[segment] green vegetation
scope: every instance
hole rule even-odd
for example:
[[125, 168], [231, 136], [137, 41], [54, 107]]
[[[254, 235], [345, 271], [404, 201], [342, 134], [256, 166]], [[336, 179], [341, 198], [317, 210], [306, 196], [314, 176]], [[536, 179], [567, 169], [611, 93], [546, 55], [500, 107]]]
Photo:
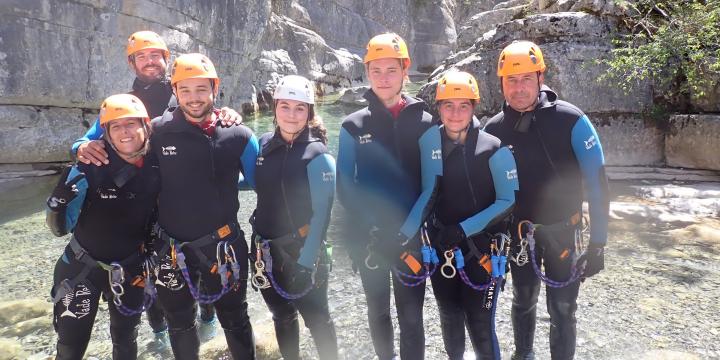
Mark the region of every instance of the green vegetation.
[[612, 50], [612, 56], [608, 59], [597, 61], [609, 65], [609, 72], [601, 80], [617, 82], [624, 91], [629, 92], [641, 80], [651, 79], [655, 87], [655, 93], [660, 96], [660, 102], [684, 110], [687, 106], [689, 99], [702, 97], [709, 88], [720, 79], [720, 0], [690, 0], [686, 1], [666, 0], [637, 0], [620, 2], [631, 9], [635, 14], [624, 20], [629, 32], [615, 40], [616, 49]]

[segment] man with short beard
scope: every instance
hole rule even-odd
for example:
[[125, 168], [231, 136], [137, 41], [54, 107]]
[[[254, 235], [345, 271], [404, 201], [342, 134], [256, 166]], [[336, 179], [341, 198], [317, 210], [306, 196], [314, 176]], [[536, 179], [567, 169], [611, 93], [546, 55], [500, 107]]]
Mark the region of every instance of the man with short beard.
[[[170, 52], [164, 41], [157, 33], [150, 31], [139, 31], [132, 34], [128, 39], [126, 50], [128, 64], [136, 76], [129, 93], [139, 98], [145, 106], [151, 119], [160, 115], [169, 107], [173, 107], [177, 105], [169, 80], [166, 74], [167, 65], [170, 58]], [[103, 131], [97, 120], [84, 136], [76, 140], [72, 147], [71, 152], [77, 155], [78, 161], [88, 164], [93, 163], [97, 165], [108, 164], [108, 156], [101, 138]], [[241, 116], [232, 109], [225, 107], [221, 109], [221, 124], [226, 127], [243, 122]]]
[[[179, 105], [152, 121], [151, 151], [158, 159], [161, 177], [161, 188], [158, 204], [158, 237], [154, 246], [160, 258], [160, 271], [158, 277], [165, 286], [158, 286], [158, 300], [167, 317], [171, 346], [176, 359], [199, 359], [199, 341], [194, 317], [195, 301], [214, 304], [230, 351], [234, 359], [254, 359], [255, 355], [253, 336], [246, 299], [246, 285], [248, 270], [248, 248], [237, 220], [239, 207], [238, 182], [241, 174], [244, 180], [241, 184], [254, 188], [254, 171], [259, 149], [258, 141], [248, 127], [241, 125], [225, 128], [217, 126], [220, 110], [213, 107], [220, 81], [211, 60], [201, 54], [186, 54], [177, 58], [173, 65], [171, 81]], [[167, 282], [168, 279], [180, 279], [184, 285]], [[200, 283], [204, 284], [205, 289], [196, 287]]]
[[[157, 33], [150, 31], [139, 31], [132, 34], [128, 39], [126, 50], [128, 64], [136, 74], [132, 89], [129, 93], [139, 98], [147, 110], [151, 119], [161, 115], [169, 107], [176, 107], [177, 103], [169, 79], [166, 74], [167, 66], [170, 56], [170, 52], [164, 41]], [[105, 143], [102, 139], [104, 131], [97, 120], [92, 128], [72, 145], [72, 151], [77, 153], [78, 161], [87, 164], [93, 163], [98, 166], [108, 163], [108, 155], [105, 149]], [[157, 350], [163, 350], [167, 343], [167, 326], [164, 316], [158, 306], [154, 304], [146, 313], [150, 325], [156, 337]], [[201, 310], [201, 332], [205, 339], [213, 337], [215, 330], [215, 312], [213, 307], [202, 305]], [[224, 124], [231, 125], [236, 122], [241, 123], [241, 117], [233, 109], [223, 108], [220, 113]]]

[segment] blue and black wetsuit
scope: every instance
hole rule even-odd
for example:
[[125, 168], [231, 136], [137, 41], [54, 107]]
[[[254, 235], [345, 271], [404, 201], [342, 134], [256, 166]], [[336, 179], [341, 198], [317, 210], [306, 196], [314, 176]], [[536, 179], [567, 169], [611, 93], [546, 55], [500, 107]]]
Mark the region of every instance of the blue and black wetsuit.
[[[421, 225], [429, 212], [437, 180], [442, 171], [442, 162], [440, 133], [430, 114], [426, 112], [426, 104], [420, 100], [402, 95], [406, 105], [395, 119], [371, 89], [364, 95], [370, 105], [346, 117], [341, 126], [337, 169], [338, 175], [338, 197], [347, 214], [345, 240], [346, 246], [355, 266], [359, 268], [368, 306], [368, 316], [371, 334], [376, 353], [381, 360], [394, 357], [393, 334], [389, 303], [390, 291], [390, 267], [395, 265], [382, 262], [378, 256], [373, 256], [380, 268], [371, 270], [364, 266], [364, 260], [368, 253], [366, 249], [369, 241], [397, 241], [396, 233], [415, 241]], [[400, 329], [400, 354], [403, 359], [422, 359], [424, 355], [424, 336], [422, 310], [425, 286], [405, 287], [393, 276], [394, 291]], [[372, 237], [370, 232], [373, 227], [377, 229]]]
[[158, 160], [162, 180], [158, 206], [158, 224], [161, 229], [159, 243], [154, 248], [167, 255], [160, 262], [160, 277], [165, 286], [158, 287], [158, 299], [166, 315], [169, 327], [170, 341], [176, 358], [196, 359], [199, 355], [199, 343], [195, 327], [194, 300], [187, 286], [180, 288], [182, 283], [167, 251], [170, 239], [178, 243], [187, 243], [202, 238], [207, 240], [181, 246], [186, 257], [189, 269], [197, 285], [197, 277], [201, 278], [207, 292], [214, 294], [219, 293], [222, 287], [219, 276], [212, 272], [212, 262], [216, 257], [216, 246], [219, 241], [231, 242], [243, 275], [235, 290], [229, 292], [214, 303], [218, 318], [224, 330], [229, 347], [234, 358], [255, 358], [252, 331], [247, 312], [246, 292], [247, 256], [248, 248], [237, 220], [237, 213], [239, 208], [238, 185], [241, 172], [244, 179], [244, 184], [254, 188], [254, 172], [258, 151], [258, 142], [250, 129], [243, 125], [226, 128], [216, 126], [212, 137], [190, 123], [179, 108], [174, 108], [152, 121], [151, 150]]
[[[314, 339], [320, 359], [338, 359], [337, 340], [333, 322], [329, 313], [327, 292], [328, 286], [328, 273], [330, 260], [326, 251], [326, 236], [335, 190], [335, 161], [320, 138], [313, 136], [310, 129], [304, 129], [292, 143], [287, 143], [277, 131], [260, 136], [260, 155], [257, 161], [255, 180], [257, 196], [257, 205], [254, 215], [254, 237], [270, 240], [270, 250], [273, 260], [273, 276], [286, 290], [294, 278], [292, 272], [298, 265], [316, 272], [314, 288], [301, 298], [294, 300], [285, 299], [272, 287], [261, 290], [263, 298], [273, 314], [276, 336], [281, 354], [288, 360], [299, 359], [299, 328], [297, 316], [299, 310]], [[253, 254], [256, 245], [253, 241]]]
[[[141, 100], [151, 119], [161, 115], [167, 108], [177, 106], [177, 102], [172, 90], [170, 79], [166, 78], [152, 83], [145, 83], [136, 77], [129, 93], [136, 96]], [[146, 312], [149, 324], [155, 333], [164, 332], [167, 328], [164, 316], [158, 304], [154, 303]], [[99, 124], [98, 118], [84, 136], [76, 140], [71, 148], [71, 157], [75, 156], [80, 145], [85, 142], [101, 139], [104, 132], [103, 128]], [[201, 305], [201, 318], [205, 321], [209, 321], [213, 320], [215, 315], [213, 307], [209, 305]]]
[[[60, 180], [65, 183], [82, 173], [85, 177], [75, 184], [76, 196], [65, 206], [48, 208], [47, 223], [58, 237], [72, 231], [71, 241], [56, 264], [54, 272], [54, 285], [51, 294], [55, 299], [53, 323], [58, 334], [57, 359], [81, 359], [89, 342], [100, 298], [112, 299], [107, 271], [100, 267], [97, 263], [110, 264], [117, 261], [125, 271], [124, 294], [121, 299], [123, 305], [135, 309], [140, 308], [143, 301], [143, 289], [133, 285], [133, 280], [142, 273], [143, 256], [142, 247], [149, 240], [159, 189], [159, 173], [156, 162], [150, 157], [146, 157], [142, 165], [138, 167], [125, 161], [117, 155], [111, 146], [107, 145], [110, 163], [103, 167], [81, 164], [74, 165], [67, 177]], [[137, 357], [137, 330], [141, 315], [123, 316], [112, 301], [108, 301], [110, 317], [110, 331], [113, 342], [113, 358], [132, 359]]]
[[[591, 227], [591, 242], [605, 245], [607, 237], [608, 209], [609, 204], [607, 180], [604, 169], [604, 159], [599, 137], [586, 115], [572, 104], [557, 99], [557, 94], [546, 86], [542, 86], [537, 107], [531, 112], [521, 114], [505, 104], [501, 112], [488, 121], [485, 130], [499, 138], [504, 145], [512, 146], [518, 169], [519, 189], [514, 215], [515, 221], [528, 220], [538, 224], [555, 225], [553, 231], [536, 232], [538, 261], [542, 261], [547, 275], [551, 278], [561, 281], [570, 277], [572, 256], [561, 255], [566, 249], [572, 253], [575, 249], [574, 240], [579, 224], [570, 220], [582, 214], [583, 190], [587, 193]], [[532, 352], [538, 294], [540, 283], [531, 265], [519, 266], [513, 262], [511, 266], [514, 290], [512, 313], [516, 350], [519, 355]], [[569, 359], [573, 357], [575, 348], [576, 301], [579, 288], [579, 281], [562, 288], [547, 287], [548, 309], [551, 319], [550, 342], [553, 359]], [[518, 245], [517, 231], [513, 226], [513, 243]], [[515, 254], [520, 250], [514, 247]]]
[[[490, 243], [493, 233], [505, 230], [505, 220], [510, 214], [515, 201], [515, 193], [518, 188], [515, 161], [508, 147], [501, 147], [499, 139], [482, 131], [479, 121], [473, 118], [463, 144], [450, 139], [441, 126], [442, 134], [443, 171], [430, 232], [432, 244], [438, 244], [440, 233], [432, 229], [459, 224], [467, 238], [458, 245], [466, 259], [464, 268], [473, 284], [484, 284], [490, 281], [490, 275], [480, 263], [482, 257], [491, 258]], [[437, 270], [432, 277], [433, 289], [438, 304], [445, 348], [449, 359], [463, 359], [465, 348], [465, 327], [467, 326], [477, 359], [492, 359], [501, 357], [494, 327], [494, 315], [498, 293], [495, 285], [481, 292], [471, 289], [457, 275], [450, 279], [446, 278]]]
[[[147, 84], [136, 78], [133, 83], [132, 89], [129, 93], [139, 98], [142, 102], [148, 112], [148, 114], [151, 119], [161, 115], [167, 108], [178, 106], [170, 83], [170, 79], [163, 79], [159, 81]], [[79, 146], [83, 143], [92, 140], [100, 140], [105, 130], [100, 126], [97, 118], [96, 120], [84, 136], [76, 140], [71, 148], [72, 155], [76, 154]]]

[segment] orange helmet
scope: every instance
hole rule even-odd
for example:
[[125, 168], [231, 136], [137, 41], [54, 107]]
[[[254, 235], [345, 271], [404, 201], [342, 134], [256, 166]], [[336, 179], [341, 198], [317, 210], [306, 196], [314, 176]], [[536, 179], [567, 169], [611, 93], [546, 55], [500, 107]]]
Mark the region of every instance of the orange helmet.
[[499, 77], [532, 72], [544, 72], [546, 68], [542, 52], [539, 47], [535, 43], [528, 41], [515, 41], [503, 49], [498, 60], [497, 73]]
[[162, 50], [166, 61], [170, 58], [170, 53], [164, 41], [157, 33], [150, 31], [139, 31], [134, 33], [128, 38], [128, 42], [126, 50], [127, 56], [132, 56], [135, 52], [146, 49], [155, 49]]
[[180, 81], [192, 78], [203, 78], [212, 79], [214, 84], [214, 89], [218, 89], [220, 81], [216, 72], [214, 65], [208, 57], [202, 54], [196, 53], [192, 53], [188, 54], [184, 54], [176, 58], [173, 65], [171, 75], [171, 84], [175, 85]]
[[458, 99], [480, 100], [480, 95], [476, 79], [470, 74], [466, 72], [456, 71], [449, 71], [439, 81], [436, 90], [436, 95], [435, 100]]
[[385, 33], [374, 37], [367, 43], [367, 51], [363, 61], [366, 64], [374, 60], [385, 58], [397, 58], [403, 60], [403, 64], [405, 69], [409, 68], [411, 63], [407, 46], [404, 40], [398, 35], [394, 33]]
[[146, 124], [150, 121], [148, 114], [144, 105], [140, 99], [133, 95], [129, 94], [116, 94], [105, 99], [100, 108], [100, 126], [105, 127], [110, 121], [123, 118], [142, 118]]

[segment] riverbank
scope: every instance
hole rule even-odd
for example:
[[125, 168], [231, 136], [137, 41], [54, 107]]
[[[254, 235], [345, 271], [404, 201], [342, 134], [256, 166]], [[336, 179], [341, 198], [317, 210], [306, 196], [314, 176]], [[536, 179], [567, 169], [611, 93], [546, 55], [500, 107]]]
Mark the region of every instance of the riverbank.
[[[720, 295], [720, 223], [717, 219], [720, 208], [720, 183], [678, 184], [613, 182], [612, 189], [611, 219], [605, 270], [582, 284], [578, 312], [578, 359], [704, 359], [720, 357], [720, 343], [707, 340], [718, 336], [716, 302]], [[56, 339], [51, 323], [51, 306], [47, 301], [54, 264], [68, 238], [54, 238], [45, 227], [41, 212], [0, 225], [0, 235], [5, 254], [0, 260], [0, 319], [0, 355], [0, 359], [20, 358], [47, 359], [53, 354]], [[344, 359], [374, 359], [365, 314], [365, 304], [359, 277], [353, 273], [342, 246], [337, 244], [335, 254], [335, 266], [331, 278], [329, 296]], [[277, 359], [270, 316], [259, 294], [249, 290], [250, 311], [264, 359]], [[444, 355], [437, 311], [430, 286], [425, 300], [426, 359], [441, 359]], [[511, 292], [509, 286], [501, 295], [497, 317], [497, 331], [504, 358], [509, 358], [513, 342], [509, 317]], [[87, 357], [110, 358], [107, 312], [100, 311]], [[550, 322], [545, 309], [543, 289], [538, 307], [538, 324], [536, 346], [539, 358], [550, 358], [547, 337]], [[160, 359], [168, 356], [148, 350], [153, 334], [143, 320], [138, 341], [142, 359]], [[215, 359], [222, 358], [223, 340], [221, 336], [203, 346], [204, 358]], [[308, 330], [302, 329], [302, 346], [305, 359], [315, 359], [314, 348]], [[330, 227], [329, 241], [338, 241], [336, 228]], [[241, 194], [242, 201], [250, 201], [249, 194]], [[248, 214], [240, 213], [238, 219], [246, 219]]]

